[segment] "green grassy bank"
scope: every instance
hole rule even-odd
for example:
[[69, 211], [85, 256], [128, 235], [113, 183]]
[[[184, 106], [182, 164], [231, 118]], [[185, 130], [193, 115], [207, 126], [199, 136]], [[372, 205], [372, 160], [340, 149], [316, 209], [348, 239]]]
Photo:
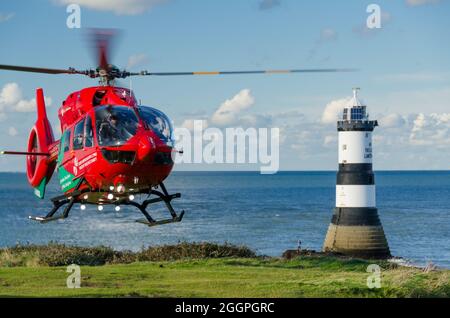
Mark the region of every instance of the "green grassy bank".
[[[89, 297], [119, 297], [123, 296], [140, 297], [450, 297], [450, 270], [434, 271], [426, 273], [419, 269], [401, 267], [382, 261], [368, 261], [317, 254], [300, 256], [289, 260], [277, 258], [259, 257], [247, 248], [228, 245], [182, 243], [178, 245], [150, 248], [136, 253], [130, 252], [118, 252], [104, 247], [88, 248], [68, 247], [63, 245], [35, 246], [18, 247], [0, 250], [0, 296]], [[81, 289], [70, 289], [66, 287], [67, 272], [66, 266], [73, 263], [81, 264]], [[367, 278], [370, 274], [366, 272], [367, 266], [373, 263], [380, 265], [382, 269], [381, 289], [369, 289], [366, 284]]]

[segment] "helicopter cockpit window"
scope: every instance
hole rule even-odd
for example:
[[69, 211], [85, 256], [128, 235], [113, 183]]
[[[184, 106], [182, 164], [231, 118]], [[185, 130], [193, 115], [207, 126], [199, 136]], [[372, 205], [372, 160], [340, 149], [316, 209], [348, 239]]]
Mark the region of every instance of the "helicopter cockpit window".
[[172, 125], [169, 118], [165, 114], [158, 110], [150, 107], [142, 106], [138, 108], [140, 116], [145, 123], [165, 142], [172, 142], [172, 136], [173, 130]]
[[74, 130], [73, 139], [73, 150], [78, 150], [83, 148], [84, 130], [84, 120], [82, 120], [75, 126]]
[[86, 119], [85, 130], [85, 147], [92, 147], [93, 145], [93, 136], [92, 121], [90, 116], [88, 115]]
[[96, 108], [96, 121], [97, 137], [99, 146], [119, 146], [125, 143], [136, 134], [138, 123], [138, 118], [132, 108], [124, 106], [104, 106]]
[[64, 133], [62, 140], [63, 140], [63, 152], [65, 152], [69, 151], [70, 147], [70, 139], [71, 133], [70, 135], [70, 130], [66, 130]]

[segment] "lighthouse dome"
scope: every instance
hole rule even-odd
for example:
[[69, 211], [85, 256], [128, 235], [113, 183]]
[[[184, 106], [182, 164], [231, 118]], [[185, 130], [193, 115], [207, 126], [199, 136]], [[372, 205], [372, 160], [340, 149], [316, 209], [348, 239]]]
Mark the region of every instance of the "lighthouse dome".
[[364, 102], [359, 98], [358, 93], [360, 89], [358, 88], [354, 88], [353, 91], [353, 96], [345, 108], [344, 108], [342, 120], [347, 121], [364, 121], [368, 120], [368, 115], [366, 112], [366, 108], [367, 108]]
[[359, 95], [360, 88], [353, 88], [353, 96], [349, 103], [347, 107], [349, 107], [349, 108], [357, 106], [357, 107], [366, 106], [364, 102], [364, 101], [361, 100], [358, 95]]

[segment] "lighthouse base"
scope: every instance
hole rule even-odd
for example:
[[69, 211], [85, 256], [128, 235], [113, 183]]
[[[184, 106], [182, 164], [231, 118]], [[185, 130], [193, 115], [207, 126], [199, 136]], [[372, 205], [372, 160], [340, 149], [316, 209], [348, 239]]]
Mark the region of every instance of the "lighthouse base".
[[336, 208], [324, 242], [323, 250], [326, 252], [333, 252], [357, 257], [375, 259], [385, 259], [391, 257], [388, 243], [385, 236], [384, 231], [378, 216], [376, 208]]

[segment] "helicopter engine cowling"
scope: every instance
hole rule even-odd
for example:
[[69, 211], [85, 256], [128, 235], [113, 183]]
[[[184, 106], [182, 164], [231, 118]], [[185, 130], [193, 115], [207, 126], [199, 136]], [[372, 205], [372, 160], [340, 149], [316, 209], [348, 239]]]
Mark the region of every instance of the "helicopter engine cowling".
[[[37, 120], [30, 132], [28, 142], [28, 152], [45, 153], [49, 153], [50, 147], [55, 141], [52, 129], [46, 113], [43, 90], [38, 88], [36, 92], [37, 114]], [[35, 188], [35, 193], [38, 197], [43, 198], [45, 191], [45, 187], [50, 180], [55, 169], [56, 163], [55, 161], [50, 161], [48, 156], [28, 155], [26, 159], [27, 165], [27, 177], [31, 186]]]

